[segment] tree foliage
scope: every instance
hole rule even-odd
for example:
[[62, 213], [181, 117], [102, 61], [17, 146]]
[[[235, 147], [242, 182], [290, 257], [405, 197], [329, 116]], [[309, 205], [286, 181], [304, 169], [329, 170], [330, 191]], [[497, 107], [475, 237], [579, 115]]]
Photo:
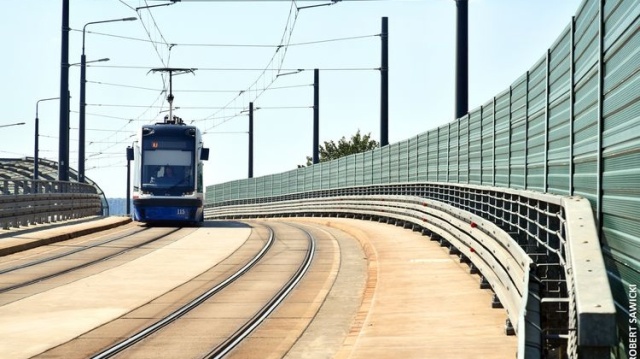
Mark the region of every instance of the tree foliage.
[[[365, 152], [379, 147], [379, 143], [376, 141], [371, 139], [371, 133], [362, 136], [359, 129], [356, 134], [352, 136], [349, 141], [343, 136], [336, 144], [333, 140], [329, 141], [324, 141], [324, 145], [319, 145], [319, 161], [322, 162], [330, 161], [342, 157], [357, 153]], [[306, 156], [307, 161], [306, 165], [309, 166], [313, 164], [313, 160], [311, 156]]]

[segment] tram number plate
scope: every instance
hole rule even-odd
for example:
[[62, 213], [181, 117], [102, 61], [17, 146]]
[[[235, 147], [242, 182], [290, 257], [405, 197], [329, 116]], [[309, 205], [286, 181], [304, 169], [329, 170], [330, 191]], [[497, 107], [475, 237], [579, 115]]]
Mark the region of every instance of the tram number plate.
[[187, 209], [185, 208], [178, 208], [177, 211], [177, 215], [180, 216], [187, 216]]

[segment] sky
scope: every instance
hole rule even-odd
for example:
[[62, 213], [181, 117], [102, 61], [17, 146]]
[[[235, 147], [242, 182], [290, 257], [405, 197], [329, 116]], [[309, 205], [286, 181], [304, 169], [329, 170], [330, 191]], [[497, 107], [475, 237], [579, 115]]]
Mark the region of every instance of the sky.
[[[136, 131], [144, 124], [161, 122], [167, 110], [167, 78], [149, 70], [164, 67], [196, 68], [195, 73], [173, 76], [174, 113], [200, 129], [211, 156], [204, 169], [205, 186], [248, 177], [248, 105], [254, 101], [254, 177], [287, 171], [305, 163], [313, 148], [313, 69], [319, 68], [320, 143], [354, 135], [358, 130], [380, 141], [380, 99], [381, 17], [389, 17], [389, 143], [394, 143], [454, 120], [455, 40], [456, 4], [454, 0], [377, 1], [345, 0], [332, 5], [296, 9], [331, 1], [242, 1], [186, 0], [172, 5], [143, 9], [134, 8], [168, 3], [156, 0], [70, 0], [69, 71], [70, 108], [70, 168], [78, 169], [79, 65], [82, 49], [82, 30], [86, 23], [137, 16], [138, 20], [87, 25], [84, 50], [88, 61], [109, 58], [109, 62], [94, 62], [87, 65], [86, 106], [86, 176], [96, 182], [108, 197], [126, 197], [126, 147], [132, 144]], [[3, 54], [0, 58], [0, 97], [4, 112], [0, 125], [24, 122], [21, 126], [3, 127], [0, 133], [0, 158], [33, 157], [36, 101], [60, 96], [62, 0], [0, 0], [5, 3], [0, 16], [0, 31], [3, 35]], [[539, 60], [567, 26], [583, 0], [469, 0], [469, 110], [480, 106], [507, 88]], [[59, 100], [40, 102], [40, 157], [58, 161]]]

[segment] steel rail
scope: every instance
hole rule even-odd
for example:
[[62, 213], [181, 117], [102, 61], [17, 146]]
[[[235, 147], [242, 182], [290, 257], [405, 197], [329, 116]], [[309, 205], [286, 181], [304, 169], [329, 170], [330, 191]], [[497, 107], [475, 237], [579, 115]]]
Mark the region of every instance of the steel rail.
[[0, 275], [12, 272], [17, 270], [26, 268], [68, 256], [86, 250], [122, 239], [126, 238], [129, 236], [137, 234], [149, 229], [151, 229], [147, 227], [129, 234], [123, 235], [96, 243], [89, 246], [84, 246], [62, 253], [48, 257], [39, 259], [31, 262], [26, 263], [12, 267], [0, 270]]
[[263, 247], [253, 258], [237, 271], [223, 281], [208, 290], [190, 302], [179, 308], [160, 320], [134, 334], [129, 337], [102, 351], [93, 355], [91, 359], [98, 359], [109, 358], [131, 347], [140, 341], [170, 324], [201, 304], [226, 287], [243, 275], [257, 263], [261, 260], [274, 243], [275, 239], [273, 229], [269, 227], [269, 238]]
[[108, 255], [70, 268], [43, 276], [7, 287], [0, 288], [0, 293], [4, 293], [13, 290], [21, 288], [46, 280], [53, 278], [82, 269], [103, 261], [108, 260], [126, 253], [132, 250], [154, 242], [170, 235], [183, 228], [182, 227], [171, 230], [170, 232], [155, 237], [151, 239]]
[[226, 355], [238, 345], [273, 312], [286, 297], [291, 292], [304, 276], [308, 270], [314, 258], [316, 244], [315, 239], [307, 230], [295, 225], [289, 224], [289, 226], [294, 227], [304, 232], [308, 239], [309, 245], [306, 255], [302, 263], [296, 272], [280, 290], [260, 311], [224, 342], [202, 357], [209, 359], [219, 359]]

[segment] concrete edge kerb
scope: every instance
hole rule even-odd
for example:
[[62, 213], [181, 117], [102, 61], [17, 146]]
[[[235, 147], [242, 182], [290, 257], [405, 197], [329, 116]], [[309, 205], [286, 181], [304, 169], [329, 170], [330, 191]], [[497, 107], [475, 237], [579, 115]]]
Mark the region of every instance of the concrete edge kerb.
[[363, 328], [368, 321], [371, 313], [370, 309], [373, 303], [378, 280], [378, 257], [376, 249], [370, 242], [366, 233], [362, 230], [337, 221], [325, 218], [303, 218], [302, 221], [306, 221], [318, 223], [341, 230], [356, 239], [361, 247], [366, 257], [367, 265], [367, 278], [363, 294], [362, 301], [357, 311], [355, 319], [352, 323], [349, 332], [344, 341], [340, 351], [336, 355], [336, 359], [345, 359], [349, 358], [355, 348], [357, 340], [360, 335]]
[[4, 256], [35, 248], [41, 246], [63, 241], [75, 238], [97, 232], [114, 228], [131, 222], [131, 218], [127, 217], [122, 217], [121, 220], [105, 223], [104, 224], [104, 219], [95, 221], [97, 223], [87, 227], [88, 223], [69, 226], [71, 228], [69, 232], [63, 233], [56, 233], [49, 236], [45, 235], [47, 231], [54, 232], [58, 231], [50, 229], [41, 231], [44, 236], [44, 238], [35, 239], [0, 248], [0, 256]]

